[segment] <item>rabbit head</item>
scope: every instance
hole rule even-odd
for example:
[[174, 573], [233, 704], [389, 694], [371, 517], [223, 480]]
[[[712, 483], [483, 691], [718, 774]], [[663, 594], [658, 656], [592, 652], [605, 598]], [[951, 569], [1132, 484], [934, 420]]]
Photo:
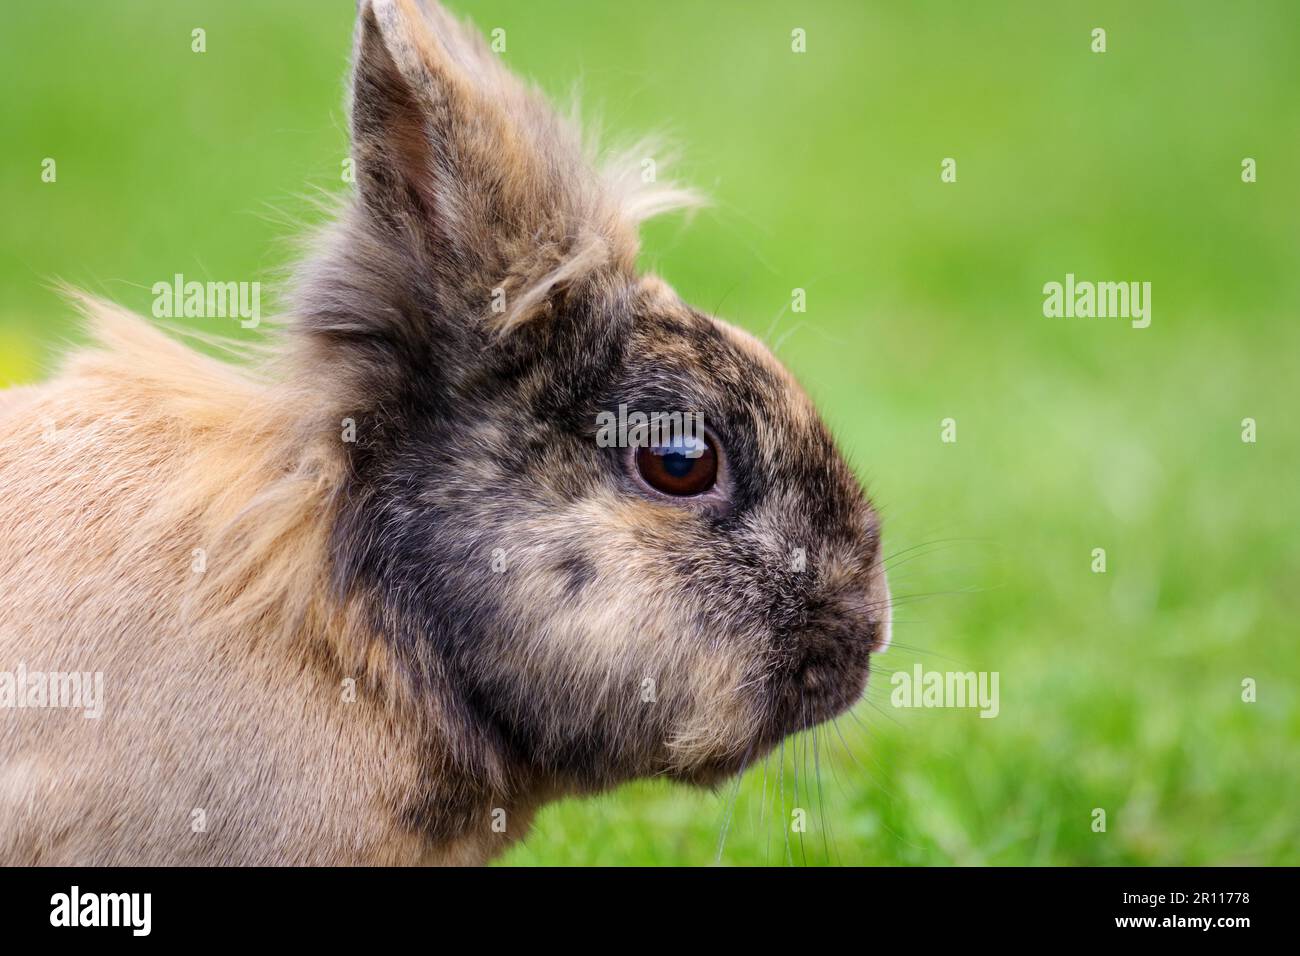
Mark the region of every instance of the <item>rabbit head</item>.
[[[636, 272], [638, 222], [692, 200], [687, 192], [643, 181], [638, 152], [597, 163], [570, 123], [506, 69], [480, 36], [430, 2], [365, 0], [358, 16], [350, 106], [357, 193], [303, 273], [297, 309], [299, 349], [332, 412], [357, 423], [332, 534], [333, 575], [342, 592], [365, 597], [375, 626], [418, 693], [429, 695], [454, 746], [582, 789], [656, 773], [705, 784], [738, 770], [790, 734], [852, 706], [865, 688], [870, 654], [888, 644], [889, 608], [877, 516], [806, 395], [763, 345], [747, 334], [686, 304], [660, 279]], [[636, 413], [701, 425], [694, 434], [647, 439]], [[607, 424], [617, 418], [635, 423], [626, 439], [610, 443]]]

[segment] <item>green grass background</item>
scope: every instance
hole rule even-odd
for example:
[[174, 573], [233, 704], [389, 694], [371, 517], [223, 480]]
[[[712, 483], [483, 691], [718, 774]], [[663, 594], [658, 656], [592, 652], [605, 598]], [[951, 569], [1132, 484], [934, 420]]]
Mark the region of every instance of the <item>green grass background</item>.
[[[580, 78], [586, 112], [619, 136], [665, 127], [685, 149], [678, 173], [714, 197], [710, 211], [647, 228], [645, 259], [688, 299], [767, 337], [814, 395], [884, 512], [898, 605], [896, 640], [857, 713], [716, 794], [651, 781], [549, 808], [504, 864], [1300, 864], [1300, 677], [1297, 383], [1300, 378], [1300, 16], [1293, 2], [774, 2], [458, 0], [482, 29], [506, 28], [509, 64], [561, 96]], [[0, 31], [0, 385], [39, 379], [81, 332], [49, 283], [65, 279], [149, 313], [151, 284], [182, 271], [188, 278], [273, 281], [294, 254], [293, 238], [317, 216], [306, 196], [338, 191], [346, 143], [341, 94], [354, 7], [350, 0], [45, 2], [8, 4]], [[1043, 318], [1041, 287], [1070, 271], [1082, 279], [1151, 281], [1153, 324]], [[891, 708], [889, 671], [924, 667], [1001, 673], [1001, 714]], [[1090, 30], [1108, 30], [1108, 53], [1090, 52]], [[940, 420], [957, 419], [958, 442], [940, 443]], [[958, 182], [940, 183], [942, 158], [958, 160]], [[1240, 441], [1242, 418], [1258, 420], [1258, 443]], [[208, 53], [190, 52], [192, 28], [206, 28]], [[807, 313], [789, 312], [793, 288], [807, 289]], [[1245, 156], [1258, 160], [1258, 183], [1240, 181]], [[807, 53], [790, 52], [792, 28], [807, 30]], [[57, 183], [40, 182], [43, 158], [57, 159]], [[1107, 573], [1090, 572], [1094, 547], [1107, 549]], [[1241, 702], [1242, 679], [1257, 680], [1258, 702]], [[807, 832], [791, 833], [793, 808], [807, 810]], [[201, 329], [238, 334], [233, 321], [210, 320]], [[1107, 832], [1092, 832], [1093, 808], [1107, 810]]]

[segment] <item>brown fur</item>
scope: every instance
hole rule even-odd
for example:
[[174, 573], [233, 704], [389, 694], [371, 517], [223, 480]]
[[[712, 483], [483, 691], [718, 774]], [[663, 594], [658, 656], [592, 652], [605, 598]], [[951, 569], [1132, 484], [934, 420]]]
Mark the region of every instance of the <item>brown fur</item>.
[[[543, 802], [653, 773], [704, 784], [741, 770], [783, 737], [852, 705], [866, 680], [868, 652], [886, 640], [888, 607], [876, 518], [802, 390], [757, 340], [686, 306], [662, 280], [634, 274], [639, 221], [694, 199], [687, 191], [640, 183], [627, 153], [599, 165], [572, 125], [506, 71], [477, 35], [430, 2], [367, 0], [359, 12], [351, 109], [358, 195], [304, 267], [291, 323], [262, 360], [235, 367], [200, 355], [113, 306], [82, 298], [97, 344], [74, 354], [51, 383], [0, 394], [0, 667], [104, 673], [104, 716], [58, 709], [0, 711], [0, 863], [480, 864], [520, 837]], [[698, 499], [667, 500], [638, 484], [622, 456], [595, 447], [592, 417], [623, 399], [707, 407], [724, 466], [716, 490]], [[809, 571], [789, 567], [791, 549], [807, 550]], [[487, 570], [495, 553], [510, 555], [508, 569]]]

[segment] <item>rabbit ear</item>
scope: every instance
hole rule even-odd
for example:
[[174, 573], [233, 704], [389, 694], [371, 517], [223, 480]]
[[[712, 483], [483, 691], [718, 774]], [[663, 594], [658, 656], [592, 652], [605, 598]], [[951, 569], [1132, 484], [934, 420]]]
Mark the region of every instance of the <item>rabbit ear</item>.
[[295, 285], [296, 349], [317, 382], [327, 383], [342, 403], [381, 406], [400, 388], [467, 373], [483, 360], [483, 329], [505, 332], [554, 314], [563, 303], [566, 316], [603, 314], [598, 298], [623, 290], [635, 267], [638, 222], [668, 209], [695, 204], [695, 196], [643, 171], [646, 158], [664, 159], [647, 145], [637, 145], [598, 168], [573, 122], [557, 115], [541, 95], [511, 75], [480, 35], [432, 3], [413, 0], [361, 0], [356, 31], [350, 103], [356, 195], [337, 220], [323, 229], [313, 253], [301, 264]]
[[487, 227], [492, 217], [513, 216], [526, 211], [522, 201], [541, 172], [522, 141], [512, 134], [510, 113], [524, 106], [523, 92], [494, 60], [481, 41], [440, 9], [421, 6], [413, 0], [363, 0], [357, 25], [352, 86], [351, 127], [359, 193], [366, 210], [381, 229], [426, 243], [425, 253], [451, 255], [481, 267], [497, 252]]
[[546, 311], [552, 297], [600, 270], [632, 270], [637, 252], [636, 221], [690, 196], [661, 188], [658, 201], [627, 194], [628, 170], [602, 175], [593, 168], [574, 124], [558, 116], [538, 93], [513, 77], [479, 34], [433, 3], [414, 0], [362, 0], [355, 44], [351, 118], [357, 184], [368, 231], [396, 244], [439, 284], [438, 295], [507, 328]]

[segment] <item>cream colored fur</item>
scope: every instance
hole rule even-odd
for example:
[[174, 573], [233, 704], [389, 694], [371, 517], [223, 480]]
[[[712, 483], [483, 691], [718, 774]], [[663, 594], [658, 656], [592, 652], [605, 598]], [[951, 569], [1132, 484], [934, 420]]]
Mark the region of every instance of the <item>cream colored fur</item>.
[[[324, 532], [337, 466], [335, 426], [313, 420], [311, 390], [292, 384], [270, 385], [183, 347], [127, 312], [86, 300], [99, 345], [74, 354], [62, 374], [44, 386], [0, 393], [0, 670], [103, 671], [104, 716], [88, 720], [76, 709], [0, 710], [0, 864], [358, 863], [481, 862], [500, 847], [484, 807], [483, 839], [464, 840], [435, 852], [401, 819], [401, 809], [420, 799], [421, 723], [398, 694], [382, 692], [382, 651], [347, 614], [325, 599]], [[356, 700], [346, 701], [346, 677], [356, 678]], [[204, 552], [207, 569], [196, 572], [196, 551]]]

